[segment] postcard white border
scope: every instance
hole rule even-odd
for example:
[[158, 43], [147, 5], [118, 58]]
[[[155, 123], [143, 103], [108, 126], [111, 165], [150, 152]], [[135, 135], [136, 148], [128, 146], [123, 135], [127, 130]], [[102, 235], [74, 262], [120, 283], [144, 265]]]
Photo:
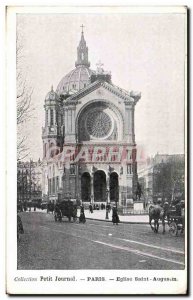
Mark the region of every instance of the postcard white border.
[[[119, 295], [124, 294], [182, 294], [186, 292], [187, 276], [187, 256], [186, 259], [186, 269], [181, 271], [173, 270], [168, 271], [136, 270], [70, 270], [32, 270], [28, 271], [24, 270], [17, 270], [17, 263], [16, 216], [16, 197], [17, 193], [16, 180], [17, 165], [16, 154], [16, 125], [16, 105], [15, 101], [16, 89], [16, 81], [15, 44], [16, 38], [15, 34], [16, 16], [17, 13], [97, 13], [179, 13], [186, 14], [186, 8], [181, 6], [163, 7], [121, 7], [117, 6], [111, 7], [103, 7], [99, 6], [91, 7], [86, 6], [47, 7], [16, 7], [9, 7], [8, 12], [8, 20], [6, 29], [7, 35], [7, 83], [6, 87], [7, 103], [7, 169], [7, 193], [6, 197], [7, 201], [7, 261], [6, 276], [8, 294], [115, 294]], [[13, 280], [17, 277], [35, 277], [40, 278], [40, 276], [56, 276], [67, 277], [75, 275], [77, 279], [89, 276], [105, 276], [110, 279], [113, 273], [121, 277], [154, 277], [175, 277], [179, 280], [175, 282], [154, 283], [140, 282], [140, 290], [139, 287], [139, 282], [132, 281], [132, 285], [125, 282], [106, 281], [101, 283], [97, 282], [78, 281], [72, 282], [31, 282], [27, 281], [23, 282]], [[186, 99], [185, 104], [187, 107], [187, 89], [185, 95]], [[185, 61], [185, 70], [187, 70], [187, 66]], [[187, 140], [186, 142], [186, 155], [187, 153]]]

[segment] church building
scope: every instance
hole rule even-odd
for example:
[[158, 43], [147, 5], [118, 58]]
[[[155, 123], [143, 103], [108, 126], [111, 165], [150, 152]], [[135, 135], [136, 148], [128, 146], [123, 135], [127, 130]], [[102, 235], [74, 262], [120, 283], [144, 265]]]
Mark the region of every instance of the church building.
[[43, 176], [43, 192], [44, 198], [55, 202], [59, 199], [72, 199], [86, 203], [117, 203], [121, 206], [125, 206], [130, 201], [135, 200], [135, 196], [137, 185], [137, 170], [134, 115], [135, 111], [135, 106], [141, 96], [140, 93], [125, 90], [115, 85], [112, 81], [111, 73], [104, 70], [102, 64], [98, 62], [96, 70], [90, 69], [88, 50], [84, 36], [84, 33], [82, 29], [81, 38], [77, 50], [77, 58], [75, 64], [75, 68], [62, 78], [55, 91], [51, 88], [45, 98], [44, 108], [45, 112], [45, 125], [42, 129], [43, 153], [43, 168], [42, 172]]

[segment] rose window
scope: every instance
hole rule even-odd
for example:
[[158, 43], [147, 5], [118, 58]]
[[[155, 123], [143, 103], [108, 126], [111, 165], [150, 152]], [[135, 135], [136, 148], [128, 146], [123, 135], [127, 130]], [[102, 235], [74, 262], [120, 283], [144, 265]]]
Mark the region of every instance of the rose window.
[[97, 138], [102, 138], [106, 136], [110, 133], [112, 127], [112, 123], [111, 119], [108, 114], [107, 114], [103, 111], [96, 111], [96, 110], [94, 111], [89, 113], [87, 117], [86, 123], [86, 127], [89, 134], [94, 137]]

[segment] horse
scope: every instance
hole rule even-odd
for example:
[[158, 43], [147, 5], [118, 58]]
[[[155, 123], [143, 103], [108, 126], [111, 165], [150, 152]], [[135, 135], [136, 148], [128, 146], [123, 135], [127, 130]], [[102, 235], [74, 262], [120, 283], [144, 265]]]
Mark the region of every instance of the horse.
[[[151, 205], [149, 208], [149, 223], [151, 227], [152, 230], [156, 233], [158, 233], [159, 225], [159, 220], [163, 221], [162, 222], [163, 228], [163, 235], [165, 232], [165, 223], [166, 211], [166, 207], [162, 207], [161, 205], [157, 204], [155, 205]], [[153, 219], [154, 221], [154, 228], [151, 223]]]
[[48, 203], [47, 206], [47, 213], [51, 212], [53, 214], [55, 206], [54, 203]]

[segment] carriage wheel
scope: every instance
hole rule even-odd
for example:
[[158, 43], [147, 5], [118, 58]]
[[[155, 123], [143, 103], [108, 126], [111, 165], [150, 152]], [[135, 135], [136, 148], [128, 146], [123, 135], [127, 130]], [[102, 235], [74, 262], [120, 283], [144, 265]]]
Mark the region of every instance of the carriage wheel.
[[177, 236], [178, 232], [178, 230], [177, 225], [174, 221], [170, 223], [169, 233], [173, 236]]

